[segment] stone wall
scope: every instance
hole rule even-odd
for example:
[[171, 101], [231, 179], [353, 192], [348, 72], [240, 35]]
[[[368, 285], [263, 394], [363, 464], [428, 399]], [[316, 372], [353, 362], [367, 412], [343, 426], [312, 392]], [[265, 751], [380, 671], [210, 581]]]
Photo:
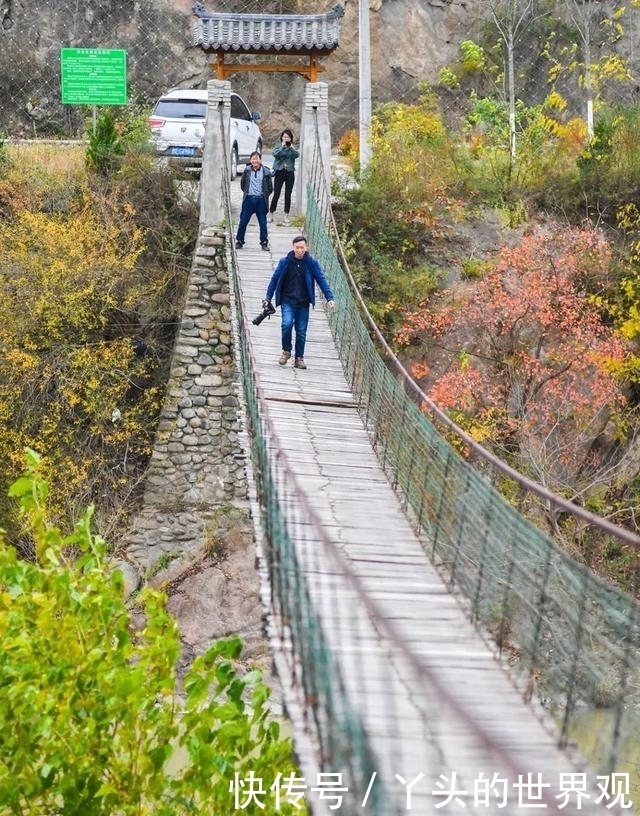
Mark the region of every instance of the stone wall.
[[[180, 330], [175, 345], [165, 399], [146, 480], [143, 507], [133, 522], [117, 565], [124, 575], [126, 595], [130, 596], [142, 583], [167, 592], [167, 609], [176, 621], [181, 635], [183, 667], [218, 638], [237, 633], [243, 640], [243, 660], [248, 667], [260, 666], [272, 688], [277, 682], [271, 675], [271, 657], [266, 633], [260, 582], [257, 570], [253, 523], [249, 508], [246, 462], [240, 440], [241, 426], [240, 380], [234, 357], [229, 280], [226, 257], [226, 233], [222, 227], [201, 227], [188, 283]], [[275, 711], [279, 705], [277, 691], [272, 703]]]
[[126, 559], [141, 574], [148, 575], [176, 559], [190, 560], [215, 549], [217, 519], [223, 507], [247, 507], [247, 487], [244, 456], [239, 441], [239, 382], [233, 354], [229, 283], [225, 254], [225, 231], [218, 228], [201, 229], [189, 279], [181, 325], [174, 348], [168, 385], [146, 481], [143, 510], [135, 520], [128, 536]]

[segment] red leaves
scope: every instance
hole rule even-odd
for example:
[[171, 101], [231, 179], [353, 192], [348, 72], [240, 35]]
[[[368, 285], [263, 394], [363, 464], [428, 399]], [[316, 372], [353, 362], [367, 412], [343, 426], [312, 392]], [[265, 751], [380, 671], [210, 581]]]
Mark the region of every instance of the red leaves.
[[[398, 339], [407, 341], [418, 334], [437, 343], [439, 366], [432, 365], [429, 395], [439, 406], [467, 419], [468, 426], [490, 422], [497, 438], [508, 433], [511, 439], [514, 425], [519, 429], [520, 444], [552, 445], [557, 454], [569, 444], [585, 452], [614, 409], [622, 404], [622, 389], [609, 371], [626, 355], [623, 343], [604, 325], [589, 295], [598, 280], [606, 277], [609, 261], [608, 245], [595, 230], [566, 228], [560, 229], [540, 229], [525, 236], [518, 245], [502, 250], [492, 271], [457, 294], [455, 302], [434, 301], [430, 309], [408, 315]], [[425, 376], [429, 369], [414, 365], [416, 377]]]

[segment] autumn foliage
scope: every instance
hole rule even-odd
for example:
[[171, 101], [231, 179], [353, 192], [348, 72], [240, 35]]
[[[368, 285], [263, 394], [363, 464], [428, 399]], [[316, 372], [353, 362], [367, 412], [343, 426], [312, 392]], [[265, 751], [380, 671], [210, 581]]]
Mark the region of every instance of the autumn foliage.
[[578, 483], [580, 475], [591, 474], [600, 466], [596, 451], [603, 434], [612, 435], [617, 414], [625, 402], [622, 386], [615, 374], [625, 358], [625, 345], [604, 322], [590, 295], [590, 287], [607, 276], [610, 261], [608, 245], [595, 230], [568, 228], [561, 230], [538, 229], [529, 233], [515, 246], [502, 249], [492, 272], [460, 291], [445, 291], [426, 308], [406, 314], [406, 322], [396, 338], [405, 345], [420, 337], [446, 361], [434, 372], [417, 363], [413, 372], [428, 391], [429, 397], [478, 439], [495, 447], [518, 465], [559, 490]]
[[[636, 531], [640, 438], [636, 406], [640, 403], [639, 212], [640, 153], [637, 148], [640, 118], [636, 101], [622, 102], [632, 77], [621, 60], [612, 60], [606, 47], [586, 60], [570, 26], [555, 26], [552, 16], [542, 15], [531, 28], [541, 61], [549, 66], [548, 83], [521, 83], [524, 73], [505, 64], [500, 30], [487, 28], [478, 42], [462, 41], [458, 59], [440, 70], [437, 86], [417, 86], [418, 103], [388, 102], [374, 111], [369, 171], [359, 173], [357, 190], [343, 197], [336, 216], [351, 270], [369, 311], [426, 393], [475, 439], [534, 480], [604, 516]], [[575, 93], [567, 94], [569, 77], [583, 82], [589, 64], [593, 124], [575, 108]], [[618, 16], [598, 16], [600, 43], [611, 45], [604, 30], [620, 33]], [[515, 82], [515, 99], [504, 98], [507, 72]], [[602, 92], [616, 88], [615, 100]]]
[[344, 203], [337, 217], [349, 236], [346, 247], [359, 287], [368, 301], [371, 312], [378, 325], [391, 332], [397, 326], [403, 309], [437, 286], [437, 277], [430, 254], [433, 250], [439, 254], [449, 231], [447, 216], [457, 208], [458, 177], [448, 133], [432, 97], [426, 94], [418, 105], [388, 104], [379, 109], [372, 125], [371, 140], [373, 153], [369, 166], [362, 174], [360, 183], [343, 192]]
[[177, 202], [171, 181], [141, 157], [122, 166], [122, 170], [109, 179], [86, 172], [83, 157], [59, 151], [54, 163], [39, 155], [36, 161], [14, 151], [0, 176], [0, 332], [0, 461], [4, 462], [0, 482], [0, 524], [17, 542], [21, 529], [6, 498], [8, 485], [20, 470], [24, 447], [35, 448], [43, 457], [43, 472], [54, 488], [59, 500], [49, 508], [60, 523], [72, 523], [84, 506], [94, 501], [96, 524], [115, 543], [137, 495], [152, 446], [181, 295], [190, 260], [186, 213]]

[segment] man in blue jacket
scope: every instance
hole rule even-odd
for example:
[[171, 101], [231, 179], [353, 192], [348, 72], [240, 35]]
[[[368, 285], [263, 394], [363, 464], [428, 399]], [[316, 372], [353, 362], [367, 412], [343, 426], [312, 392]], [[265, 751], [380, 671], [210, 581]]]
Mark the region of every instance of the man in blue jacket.
[[271, 301], [275, 293], [275, 305], [281, 307], [282, 353], [278, 361], [280, 365], [286, 365], [291, 357], [292, 347], [292, 332], [295, 327], [295, 353], [294, 366], [299, 369], [307, 369], [304, 359], [306, 336], [309, 319], [309, 306], [315, 306], [315, 286], [317, 282], [331, 309], [335, 306], [333, 294], [319, 263], [308, 251], [306, 238], [300, 235], [293, 239], [293, 249], [278, 262], [268, 286], [266, 294], [266, 301]]

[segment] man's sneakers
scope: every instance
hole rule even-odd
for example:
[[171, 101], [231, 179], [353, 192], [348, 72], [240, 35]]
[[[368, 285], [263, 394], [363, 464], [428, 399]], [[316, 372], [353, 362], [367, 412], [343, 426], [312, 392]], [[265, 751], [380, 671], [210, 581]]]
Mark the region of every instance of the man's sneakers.
[[283, 221], [283, 225], [288, 226], [290, 225], [290, 218], [288, 214], [285, 214], [284, 217]]
[[273, 212], [269, 211], [267, 217], [268, 222], [273, 223], [274, 219], [274, 215]]
[[[279, 365], [283, 366], [287, 364], [291, 357], [291, 352], [285, 351], [283, 350], [280, 357], [278, 361]], [[294, 361], [294, 367], [298, 369], [306, 369], [307, 367], [305, 363], [304, 358], [300, 357], [296, 357]]]
[[[283, 350], [280, 357], [278, 361], [279, 365], [283, 366], [287, 364], [291, 358], [291, 352]], [[300, 357], [296, 357], [294, 361], [294, 367], [298, 369], [306, 369], [307, 367], [305, 363], [304, 358]]]
[[[261, 246], [262, 250], [266, 251], [270, 251], [270, 246], [267, 240], [266, 242], [261, 242]], [[243, 241], [236, 240], [235, 245], [236, 249], [242, 249], [244, 245]]]

